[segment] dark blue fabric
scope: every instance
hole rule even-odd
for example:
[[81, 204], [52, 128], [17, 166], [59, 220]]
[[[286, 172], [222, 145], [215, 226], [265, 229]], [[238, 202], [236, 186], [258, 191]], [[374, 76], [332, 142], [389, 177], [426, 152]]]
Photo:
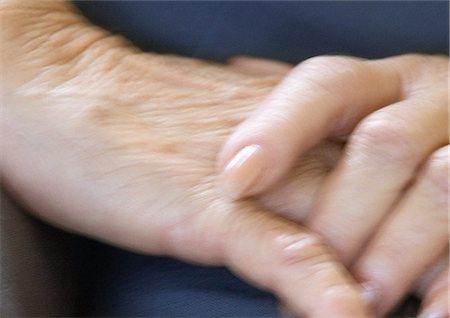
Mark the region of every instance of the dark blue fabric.
[[420, 53], [439, 53], [448, 54], [449, 22], [447, 1], [334, 1], [330, 2], [320, 1], [217, 1], [195, 2], [152, 1], [146, 2], [122, 1], [110, 2], [96, 1], [90, 2], [76, 1], [79, 8], [95, 22], [115, 32], [121, 33], [145, 50], [174, 53], [183, 55], [220, 61], [224, 61], [231, 56], [239, 54], [251, 55], [277, 59], [297, 63], [308, 57], [324, 54], [345, 54], [369, 58], [376, 58], [413, 52]]
[[187, 264], [167, 258], [143, 256], [99, 244], [91, 255], [87, 291], [87, 295], [89, 306], [88, 316], [144, 317], [209, 317], [279, 317], [274, 297], [243, 282], [227, 270], [223, 268], [204, 267]]
[[[370, 58], [376, 58], [407, 53], [435, 53], [448, 54], [449, 22], [447, 1], [424, 1], [324, 2], [272, 1], [258, 2], [236, 1], [186, 2], [155, 1], [145, 2], [119, 1], [112, 2], [96, 1], [88, 2], [76, 1], [77, 6], [94, 22], [112, 31], [123, 35], [145, 50], [177, 54], [222, 62], [234, 55], [249, 55], [277, 59], [293, 63], [297, 63], [309, 57], [324, 54], [344, 54]], [[163, 258], [141, 256], [107, 247], [100, 246], [92, 260], [92, 283], [89, 287], [91, 304], [91, 315], [110, 316], [189, 317], [278, 317], [277, 308], [273, 297], [242, 282], [225, 269], [198, 267]]]

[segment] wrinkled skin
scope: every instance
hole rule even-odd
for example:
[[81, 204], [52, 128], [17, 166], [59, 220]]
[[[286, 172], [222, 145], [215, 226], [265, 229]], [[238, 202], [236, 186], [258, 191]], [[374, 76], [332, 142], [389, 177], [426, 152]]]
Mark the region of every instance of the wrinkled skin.
[[170, 256], [201, 264], [225, 265], [256, 285], [272, 291], [297, 314], [305, 314], [311, 317], [370, 316], [361, 296], [361, 289], [320, 239], [301, 226], [273, 212], [291, 215], [306, 213], [323, 176], [333, 166], [340, 149], [339, 145], [329, 143], [319, 146], [300, 161], [289, 177], [259, 199], [235, 202], [221, 194], [215, 164], [217, 154], [223, 142], [237, 124], [247, 116], [278, 81], [278, 77], [254, 77], [229, 70], [224, 67], [176, 57], [160, 56], [138, 52], [123, 40], [89, 25], [68, 4], [61, 2], [6, 2], [2, 4], [2, 45], [2, 147], [4, 151], [0, 166], [3, 182], [26, 205], [41, 218], [59, 227], [129, 249], [145, 253]]
[[[199, 87], [178, 88], [176, 93], [159, 91], [154, 95], [149, 84], [147, 91], [150, 98], [136, 103], [109, 98], [105, 101], [103, 96], [85, 96], [67, 93], [66, 89], [46, 87], [27, 96], [10, 96], [6, 99], [4, 141], [8, 150], [3, 162], [7, 184], [27, 194], [24, 198], [42, 217], [54, 223], [74, 229], [88, 227], [86, 233], [102, 238], [101, 232], [116, 239], [122, 238], [123, 222], [142, 228], [145, 241], [133, 230], [135, 238], [123, 238], [127, 247], [152, 251], [148, 246], [153, 240], [146, 236], [156, 237], [167, 234], [180, 222], [186, 229], [195, 216], [209, 209], [219, 210], [223, 217], [233, 205], [248, 206], [251, 201], [236, 203], [221, 194], [217, 183], [215, 160], [220, 146], [235, 126], [256, 106], [261, 94], [267, 91], [274, 81], [270, 79], [250, 79], [238, 86], [226, 83], [225, 88], [217, 88], [207, 79]], [[288, 179], [258, 199], [265, 206], [291, 218], [297, 218], [308, 210], [321, 179], [331, 168], [340, 150], [339, 144], [326, 143], [313, 150], [301, 161]], [[106, 200], [111, 209], [144, 209], [145, 213], [137, 215], [139, 220], [132, 220], [128, 211], [125, 220], [112, 220], [109, 214], [102, 217], [91, 212], [93, 206], [104, 205]], [[52, 205], [53, 196], [71, 201], [76, 197], [76, 202], [69, 202], [77, 208], [76, 220], [66, 211]], [[165, 214], [160, 233], [149, 233], [146, 222], [154, 222], [154, 213]], [[167, 208], [171, 205], [176, 205], [185, 220], [174, 220]], [[39, 135], [39, 143], [30, 145], [26, 135]], [[66, 187], [74, 187], [77, 194], [67, 193]], [[110, 92], [101, 87], [102, 95], [113, 94], [114, 88]], [[93, 87], [86, 95], [94, 95], [97, 88]], [[192, 201], [195, 208], [185, 209]], [[171, 78], [175, 83], [180, 79]], [[181, 237], [182, 242], [189, 238]], [[48, 194], [48, 188], [54, 189]], [[35, 159], [28, 163], [29, 158]]]

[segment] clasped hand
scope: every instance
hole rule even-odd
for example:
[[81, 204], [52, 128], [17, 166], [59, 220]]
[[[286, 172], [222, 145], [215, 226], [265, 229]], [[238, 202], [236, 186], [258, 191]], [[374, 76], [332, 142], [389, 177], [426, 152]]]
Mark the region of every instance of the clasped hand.
[[[289, 67], [278, 63], [252, 64], [251, 60], [236, 60], [239, 70], [183, 58], [142, 53], [123, 40], [89, 24], [67, 3], [55, 1], [32, 6], [6, 0], [2, 7], [2, 38], [7, 45], [2, 46], [4, 78], [2, 133], [3, 157], [0, 165], [4, 184], [38, 216], [57, 226], [125, 248], [145, 253], [170, 256], [205, 265], [224, 265], [254, 284], [275, 293], [295, 314], [313, 317], [366, 317], [387, 312], [424, 276], [421, 292], [426, 293], [425, 312], [445, 311], [448, 237], [446, 232], [448, 191], [439, 171], [448, 165], [445, 160], [447, 99], [444, 82], [448, 59], [440, 57], [408, 57], [374, 61], [363, 61], [347, 58], [320, 58], [302, 64], [280, 81]], [[219, 165], [216, 160], [222, 146], [233, 132], [221, 154]], [[253, 196], [245, 200], [236, 200], [243, 196]]]

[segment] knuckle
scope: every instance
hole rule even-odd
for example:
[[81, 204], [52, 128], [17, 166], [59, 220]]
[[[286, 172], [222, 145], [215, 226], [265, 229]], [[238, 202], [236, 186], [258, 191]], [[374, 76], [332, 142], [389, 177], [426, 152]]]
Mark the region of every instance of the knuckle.
[[[325, 105], [342, 105], [345, 101], [345, 96], [348, 96], [352, 90], [358, 90], [363, 78], [368, 78], [368, 74], [371, 74], [368, 64], [361, 59], [352, 57], [338, 56], [317, 56], [304, 61], [294, 68], [293, 73], [293, 78], [299, 78], [306, 87], [303, 91], [306, 97], [310, 94], [313, 96], [320, 96], [322, 99], [321, 103]], [[339, 110], [339, 106], [337, 109], [330, 111], [334, 112]]]
[[360, 77], [361, 72], [366, 65], [359, 59], [351, 57], [341, 56], [318, 56], [306, 60], [298, 65], [293, 71], [296, 72], [303, 78], [308, 79], [314, 83], [320, 82], [317, 80], [320, 79], [321, 86], [328, 86], [328, 84], [335, 86], [340, 83], [344, 84]]
[[414, 143], [410, 133], [406, 125], [402, 123], [399, 119], [391, 118], [384, 116], [373, 116], [364, 121], [356, 128], [349, 141], [349, 151], [356, 155], [357, 159], [364, 159], [363, 162], [374, 161], [391, 166], [396, 166], [414, 161], [420, 156], [418, 145]]
[[345, 56], [327, 56], [318, 56], [310, 58], [302, 62], [300, 65], [303, 69], [307, 69], [325, 71], [330, 71], [346, 69], [350, 69], [361, 66], [360, 60], [356, 58]]
[[271, 270], [268, 276], [268, 286], [274, 290], [282, 291], [292, 278], [292, 275], [305, 275], [304, 277], [312, 275], [318, 275], [318, 272], [322, 272], [324, 267], [329, 266], [332, 262], [328, 254], [325, 250], [323, 240], [316, 235], [303, 233], [301, 234], [281, 235], [276, 237], [272, 244], [271, 263], [272, 272]]
[[320, 263], [324, 260], [325, 251], [324, 249], [325, 245], [322, 239], [318, 236], [314, 234], [302, 234], [300, 235], [293, 235], [277, 237], [275, 247], [274, 260], [277, 265], [282, 267], [299, 266], [308, 266]]

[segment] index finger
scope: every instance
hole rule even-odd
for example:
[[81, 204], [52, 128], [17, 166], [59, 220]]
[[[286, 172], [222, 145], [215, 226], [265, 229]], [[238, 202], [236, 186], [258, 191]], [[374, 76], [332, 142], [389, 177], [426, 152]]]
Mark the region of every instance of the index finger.
[[369, 62], [347, 57], [318, 57], [306, 61], [294, 68], [266, 99], [256, 113], [240, 125], [228, 140], [219, 156], [219, 165], [223, 171], [225, 188], [232, 197], [237, 198], [258, 194], [265, 190], [283, 176], [297, 160], [299, 156], [326, 137], [332, 135], [348, 134], [362, 118], [373, 111], [400, 99], [402, 85], [399, 77], [392, 67], [388, 67], [386, 63]]

